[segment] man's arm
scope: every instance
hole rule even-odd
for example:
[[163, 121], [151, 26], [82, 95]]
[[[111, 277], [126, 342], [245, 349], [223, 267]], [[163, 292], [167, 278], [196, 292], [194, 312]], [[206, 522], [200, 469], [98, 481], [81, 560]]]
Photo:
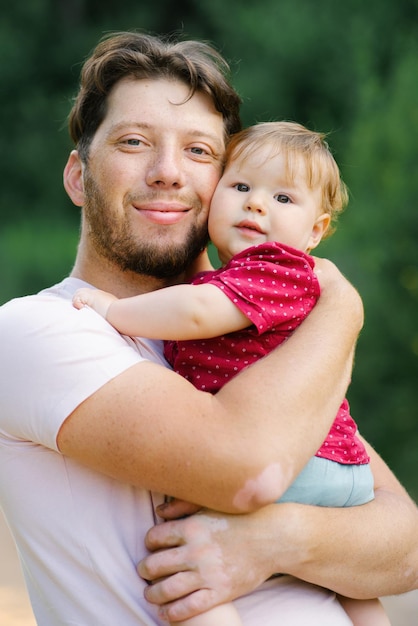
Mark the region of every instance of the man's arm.
[[292, 518], [298, 529], [291, 530], [293, 538], [298, 531], [300, 544], [294, 559], [289, 560], [287, 571], [306, 580], [330, 588], [348, 597], [367, 598], [402, 593], [418, 588], [418, 508], [378, 454], [364, 441], [370, 457], [375, 481], [375, 500], [363, 506], [339, 509], [315, 507], [311, 510], [294, 510]]
[[198, 391], [178, 375], [155, 364], [142, 362], [114, 378], [81, 404], [65, 421], [58, 435], [58, 445], [61, 452], [96, 470], [126, 482], [165, 493], [219, 510], [234, 512], [248, 511], [277, 499], [320, 446], [328, 431], [346, 391], [350, 376], [353, 350], [362, 321], [362, 306], [358, 295], [331, 263], [323, 261], [325, 272], [321, 279], [323, 290], [320, 300], [308, 318], [287, 341], [269, 355], [238, 375], [214, 396]]
[[[215, 604], [225, 602], [250, 592], [275, 572], [284, 572], [351, 597], [363, 599], [408, 592], [418, 588], [418, 509], [384, 462], [368, 445], [376, 483], [376, 500], [362, 506], [336, 509], [288, 503], [270, 505], [248, 515], [227, 516], [211, 512], [203, 512], [190, 518], [167, 522], [150, 529], [146, 539], [148, 550], [156, 551], [139, 564], [138, 570], [141, 576], [156, 583], [147, 587], [145, 595], [150, 602], [160, 604], [170, 619], [185, 619], [206, 610]], [[177, 515], [176, 504], [168, 504], [162, 513], [168, 520]]]

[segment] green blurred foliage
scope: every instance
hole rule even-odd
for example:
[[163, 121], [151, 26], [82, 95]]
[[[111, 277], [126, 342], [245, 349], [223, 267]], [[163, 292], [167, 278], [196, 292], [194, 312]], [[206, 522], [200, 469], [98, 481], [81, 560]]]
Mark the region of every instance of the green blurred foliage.
[[365, 302], [366, 324], [359, 341], [349, 400], [362, 432], [378, 449], [413, 495], [418, 496], [418, 391], [418, 218], [417, 214], [418, 176], [418, 6], [416, 0], [347, 0], [342, 3], [332, 0], [238, 0], [202, 2], [197, 0], [155, 0], [151, 3], [105, 0], [36, 0], [4, 6], [0, 28], [0, 46], [2, 51], [0, 113], [2, 132], [2, 179], [0, 189], [0, 301], [38, 290], [66, 275], [71, 268], [77, 246], [79, 211], [68, 200], [62, 188], [62, 171], [71, 145], [65, 126], [82, 61], [105, 32], [137, 28], [156, 33], [180, 33], [185, 37], [203, 39], [213, 43], [231, 63], [234, 83], [243, 98], [243, 123], [289, 118], [329, 133], [329, 141], [351, 192], [350, 204], [335, 235], [320, 246], [319, 254], [332, 258], [358, 288]]

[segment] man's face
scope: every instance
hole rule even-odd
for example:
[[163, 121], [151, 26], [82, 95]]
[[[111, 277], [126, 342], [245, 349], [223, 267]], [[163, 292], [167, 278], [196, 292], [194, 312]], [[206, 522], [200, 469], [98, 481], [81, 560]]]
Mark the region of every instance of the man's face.
[[208, 96], [198, 93], [185, 102], [189, 89], [180, 82], [162, 79], [152, 80], [123, 79], [115, 87], [109, 97], [106, 117], [98, 129], [91, 144], [88, 161], [84, 171], [84, 208], [89, 238], [98, 253], [122, 269], [159, 278], [172, 277], [181, 273], [207, 242], [207, 219], [210, 200], [220, 176], [224, 145], [223, 117], [217, 112]]

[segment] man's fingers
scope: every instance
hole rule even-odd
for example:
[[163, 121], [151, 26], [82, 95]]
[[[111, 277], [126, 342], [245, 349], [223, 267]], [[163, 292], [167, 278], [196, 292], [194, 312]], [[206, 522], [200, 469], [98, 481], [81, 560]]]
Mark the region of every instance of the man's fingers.
[[208, 517], [202, 512], [183, 519], [179, 519], [159, 524], [151, 528], [147, 533], [145, 539], [145, 544], [148, 550], [153, 551], [183, 545], [187, 543], [200, 543], [207, 540], [207, 535], [212, 531], [212, 527], [207, 524]]
[[179, 572], [189, 569], [183, 562], [183, 560], [180, 549], [173, 548], [163, 552], [157, 552], [149, 555], [139, 562], [137, 569], [138, 573], [144, 580], [152, 582]]
[[214, 600], [213, 593], [209, 590], [205, 589], [201, 589], [174, 602], [163, 605], [159, 607], [159, 614], [162, 618], [172, 622], [180, 621], [189, 619], [206, 611], [213, 608], [216, 604]]
[[144, 595], [147, 601], [151, 603], [159, 606], [159, 614], [164, 620], [175, 621], [185, 620], [211, 609], [215, 605], [218, 600], [218, 595], [211, 589], [201, 589], [202, 581], [198, 573], [193, 571], [184, 571], [173, 575], [165, 579], [159, 580], [145, 588]]
[[158, 515], [166, 520], [172, 520], [182, 518], [196, 513], [201, 510], [200, 506], [182, 500], [172, 499], [159, 506], [157, 510]]
[[201, 585], [201, 580], [195, 572], [191, 571], [184, 571], [173, 575], [167, 578], [159, 580], [145, 588], [144, 593], [146, 600], [153, 604], [164, 605], [182, 599], [189, 594], [198, 590]]
[[169, 521], [162, 524], [159, 524], [149, 529], [145, 537], [145, 547], [152, 552], [159, 549], [175, 547], [184, 544], [182, 529], [178, 522], [172, 522]]

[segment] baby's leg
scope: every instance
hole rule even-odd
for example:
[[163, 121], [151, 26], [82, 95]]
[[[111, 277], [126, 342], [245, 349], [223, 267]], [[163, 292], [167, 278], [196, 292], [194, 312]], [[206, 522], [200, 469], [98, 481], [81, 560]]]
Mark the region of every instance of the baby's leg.
[[204, 613], [184, 621], [178, 622], [171, 622], [172, 626], [242, 626], [242, 622], [237, 611], [232, 603], [220, 605]]
[[345, 596], [337, 596], [342, 606], [352, 621], [354, 626], [391, 626], [390, 621], [379, 599], [363, 600], [356, 600], [344, 597]]

